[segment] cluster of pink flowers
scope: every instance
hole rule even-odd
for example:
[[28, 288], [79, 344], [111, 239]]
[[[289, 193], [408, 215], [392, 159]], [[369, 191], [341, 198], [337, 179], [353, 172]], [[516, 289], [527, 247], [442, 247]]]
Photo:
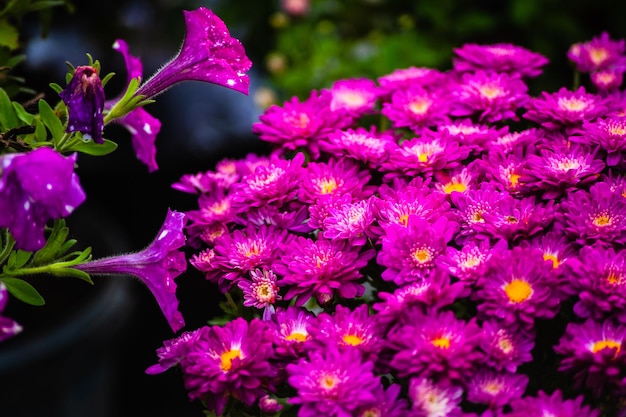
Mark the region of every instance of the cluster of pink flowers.
[[[406, 68], [378, 78], [343, 80], [302, 100], [295, 98], [267, 109], [252, 131], [275, 147], [270, 155], [221, 160], [213, 170], [185, 176], [173, 187], [198, 195], [198, 209], [186, 213], [188, 242], [195, 252], [190, 262], [237, 305], [239, 316], [226, 316], [226, 324], [206, 326], [165, 342], [150, 374], [179, 366], [191, 399], [198, 399], [218, 415], [267, 415], [389, 417], [418, 416], [624, 416], [626, 412], [626, 218], [626, 95], [620, 90], [625, 41], [613, 41], [605, 34], [589, 42], [574, 45], [568, 54], [580, 72], [590, 72], [589, 85], [531, 96], [526, 85], [549, 61], [541, 55], [511, 44], [467, 45], [455, 49], [452, 69]], [[611, 71], [619, 81], [599, 83]]]

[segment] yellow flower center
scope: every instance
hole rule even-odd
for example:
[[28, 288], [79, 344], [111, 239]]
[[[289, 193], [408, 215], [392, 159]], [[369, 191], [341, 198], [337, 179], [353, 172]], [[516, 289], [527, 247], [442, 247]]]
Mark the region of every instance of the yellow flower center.
[[567, 98], [563, 97], [558, 99], [558, 105], [561, 110], [576, 112], [584, 110], [588, 107], [588, 103], [584, 100], [577, 98]]
[[594, 343], [591, 349], [593, 353], [596, 353], [604, 349], [616, 349], [615, 355], [614, 358], [620, 352], [621, 348], [621, 343], [617, 341], [613, 340], [601, 340]]
[[295, 128], [304, 129], [308, 127], [310, 123], [310, 119], [308, 115], [304, 113], [297, 113], [299, 114], [295, 114], [289, 115], [287, 116], [285, 121], [293, 127]]
[[408, 221], [409, 215], [407, 214], [402, 214], [398, 219], [398, 223], [406, 227], [407, 225], [408, 227]]
[[533, 292], [531, 285], [526, 281], [519, 279], [514, 279], [504, 286], [504, 290], [507, 296], [511, 302], [516, 303], [520, 303], [525, 301], [530, 298]]
[[454, 191], [460, 192], [464, 192], [468, 189], [467, 188], [466, 184], [462, 183], [454, 182], [452, 182], [445, 185], [444, 185], [443, 189], [446, 194], [450, 194]]
[[609, 134], [617, 136], [621, 136], [626, 135], [626, 127], [623, 125], [619, 125], [611, 124], [608, 130]]
[[320, 193], [324, 195], [333, 193], [338, 187], [337, 181], [333, 178], [328, 178], [321, 180], [318, 185], [319, 187]]
[[432, 258], [431, 254], [429, 250], [425, 248], [421, 248], [416, 250], [413, 254], [413, 258], [418, 262], [422, 264], [431, 260]]
[[504, 91], [500, 87], [492, 85], [483, 85], [478, 88], [482, 96], [489, 99], [493, 99], [505, 95]]
[[357, 108], [362, 106], [366, 103], [366, 99], [363, 94], [355, 91], [346, 90], [344, 91], [338, 91], [334, 93], [334, 97], [338, 103], [345, 105], [346, 107]]
[[594, 217], [593, 221], [592, 222], [595, 226], [599, 226], [601, 227], [609, 225], [613, 222], [612, 221], [611, 217], [607, 214], [601, 214], [601, 215]]
[[342, 337], [343, 342], [348, 345], [353, 346], [357, 346], [363, 343], [363, 339], [360, 337], [356, 335], [351, 334], [347, 334]]
[[503, 337], [498, 340], [498, 346], [501, 351], [506, 354], [510, 353], [512, 352], [514, 348], [513, 344], [509, 338]]
[[511, 186], [513, 186], [513, 187], [517, 185], [520, 177], [520, 175], [516, 174], [510, 174], [509, 179]]
[[543, 255], [543, 259], [547, 261], [548, 260], [550, 260], [552, 262], [552, 266], [553, 268], [557, 268], [560, 264], [560, 262], [558, 258], [557, 259], [557, 255], [548, 253], [544, 253]]
[[449, 349], [450, 347], [450, 340], [449, 338], [445, 336], [441, 336], [434, 339], [432, 341], [433, 346], [434, 346], [441, 349]]
[[232, 349], [228, 351], [227, 351], [220, 355], [221, 363], [221, 367], [224, 372], [226, 372], [230, 370], [232, 366], [232, 361], [236, 358], [241, 358], [241, 351], [238, 349]]
[[409, 103], [408, 107], [411, 112], [417, 115], [422, 115], [427, 112], [430, 107], [432, 103], [432, 101], [430, 100], [424, 99], [420, 99]]
[[503, 387], [502, 383], [498, 381], [489, 381], [481, 385], [482, 391], [494, 395], [500, 393]]
[[462, 263], [462, 267], [467, 268], [472, 268], [479, 265], [481, 261], [480, 257], [469, 255]]
[[600, 66], [608, 57], [609, 56], [608, 51], [604, 48], [592, 48], [589, 52], [589, 56], [592, 61], [596, 66]]
[[319, 381], [320, 382], [320, 386], [324, 389], [329, 390], [333, 388], [337, 385], [338, 379], [336, 376], [329, 374], [323, 374]]
[[303, 333], [299, 332], [293, 332], [291, 333], [285, 337], [285, 340], [290, 341], [301, 342], [305, 342], [307, 339], [307, 335]]
[[618, 285], [622, 283], [623, 281], [623, 276], [615, 271], [611, 270], [608, 275], [606, 279], [609, 284], [614, 285]]

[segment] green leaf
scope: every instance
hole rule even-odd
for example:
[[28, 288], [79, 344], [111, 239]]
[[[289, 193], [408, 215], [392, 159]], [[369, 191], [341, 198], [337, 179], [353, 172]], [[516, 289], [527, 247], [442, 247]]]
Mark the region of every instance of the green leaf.
[[12, 251], [9, 256], [7, 264], [7, 267], [12, 270], [21, 268], [27, 263], [33, 253], [21, 250], [16, 251]]
[[12, 50], [16, 50], [19, 46], [19, 34], [18, 30], [5, 19], [1, 19], [0, 22], [0, 45], [5, 46]]
[[58, 277], [66, 277], [77, 278], [82, 280], [88, 283], [94, 285], [89, 274], [83, 271], [71, 268], [53, 268], [49, 271], [51, 275]]
[[70, 151], [77, 151], [86, 154], [94, 156], [103, 156], [108, 154], [116, 150], [118, 146], [115, 142], [104, 138], [104, 143], [98, 144], [92, 141], [86, 142], [80, 142], [75, 145], [71, 147]]
[[39, 293], [32, 285], [25, 281], [17, 278], [9, 277], [3, 277], [1, 280], [7, 287], [8, 292], [16, 298], [28, 304], [36, 306], [40, 306], [45, 304], [43, 297]]
[[45, 142], [47, 139], [47, 131], [43, 123], [39, 120], [35, 119], [34, 123], [35, 125], [35, 132], [34, 134], [37, 142]]
[[40, 99], [38, 103], [38, 107], [41, 119], [43, 123], [48, 129], [52, 135], [53, 139], [55, 142], [59, 140], [63, 137], [64, 133], [63, 125], [55, 112], [45, 100]]
[[43, 265], [54, 261], [58, 255], [61, 255], [60, 250], [63, 246], [69, 234], [69, 229], [66, 225], [65, 220], [61, 219], [56, 221], [51, 232], [46, 241], [44, 247], [37, 251], [34, 255], [32, 261], [32, 266]]
[[4, 130], [8, 130], [12, 128], [18, 127], [20, 125], [19, 120], [12, 105], [9, 97], [4, 89], [0, 89], [0, 125]]
[[32, 124], [32, 122], [35, 116], [27, 112], [21, 104], [16, 102], [12, 102], [13, 107], [17, 117], [20, 120], [24, 123], [28, 125]]
[[9, 256], [15, 244], [15, 241], [11, 235], [8, 231], [8, 229], [4, 229], [2, 232], [2, 238], [0, 242], [2, 246], [2, 250], [0, 253], [0, 264], [2, 264]]

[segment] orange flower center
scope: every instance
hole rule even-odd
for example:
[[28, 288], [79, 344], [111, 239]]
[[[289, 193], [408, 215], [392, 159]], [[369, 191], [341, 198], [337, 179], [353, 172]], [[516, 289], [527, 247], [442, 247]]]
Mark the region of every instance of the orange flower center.
[[347, 334], [342, 337], [343, 342], [347, 345], [353, 346], [357, 346], [363, 343], [363, 339], [360, 337], [356, 335], [351, 334]]
[[466, 184], [462, 183], [454, 182], [452, 182], [445, 185], [444, 185], [443, 189], [446, 194], [450, 194], [454, 191], [460, 192], [464, 192], [468, 189], [467, 188]]
[[619, 353], [621, 349], [621, 345], [622, 344], [617, 341], [613, 340], [601, 340], [594, 343], [591, 349], [593, 353], [597, 353], [602, 350], [607, 349], [616, 349], [616, 351], [614, 357], [616, 357]]
[[232, 367], [232, 361], [236, 358], [240, 358], [241, 360], [241, 351], [238, 349], [232, 349], [228, 351], [227, 351], [220, 355], [221, 363], [221, 367], [224, 372], [225, 372], [229, 371]]
[[289, 341], [304, 342], [307, 340], [307, 335], [303, 333], [299, 332], [293, 332], [291, 333], [285, 337], [285, 340]]
[[448, 337], [444, 336], [440, 336], [432, 340], [432, 344], [436, 347], [442, 349], [449, 349], [450, 347], [450, 340]]
[[543, 255], [543, 259], [547, 261], [548, 260], [550, 260], [552, 263], [553, 268], [557, 268], [560, 264], [560, 262], [556, 255], [555, 254], [545, 253]]
[[526, 281], [519, 279], [514, 279], [504, 286], [504, 290], [507, 296], [511, 302], [516, 303], [520, 303], [525, 301], [530, 298], [533, 292], [531, 285]]

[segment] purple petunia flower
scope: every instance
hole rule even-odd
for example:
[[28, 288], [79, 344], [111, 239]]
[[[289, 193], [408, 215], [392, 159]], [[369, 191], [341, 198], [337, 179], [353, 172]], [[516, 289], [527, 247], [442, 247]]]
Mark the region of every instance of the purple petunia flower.
[[413, 376], [420, 376], [426, 378], [432, 378], [439, 381], [463, 382], [474, 373], [476, 368], [484, 359], [484, 354], [476, 348], [483, 336], [481, 330], [474, 320], [465, 321], [457, 319], [452, 312], [448, 311], [423, 313], [414, 310], [412, 316], [406, 319], [406, 324], [397, 326], [391, 329], [387, 336], [388, 346], [395, 353], [390, 363], [391, 368], [395, 370], [400, 377]]
[[584, 386], [591, 389], [596, 397], [616, 391], [626, 374], [626, 326], [617, 324], [611, 320], [606, 320], [602, 322], [588, 320], [581, 324], [573, 323], [568, 324], [565, 333], [561, 338], [558, 345], [554, 347], [555, 352], [563, 356], [558, 371], [573, 373], [576, 387]]
[[607, 32], [603, 32], [599, 37], [595, 37], [590, 41], [575, 44], [571, 46], [567, 53], [568, 59], [574, 63], [578, 71], [585, 73], [610, 68], [618, 68], [623, 70], [626, 66], [626, 57], [624, 54], [626, 48], [626, 44], [624, 40], [620, 40], [616, 41], [612, 40]]
[[605, 100], [594, 94], [587, 93], [584, 87], [580, 87], [575, 91], [571, 91], [563, 87], [554, 93], [542, 92], [540, 97], [534, 98], [529, 101], [526, 106], [527, 110], [523, 117], [529, 120], [539, 123], [545, 128], [551, 130], [558, 130], [564, 127], [569, 128], [579, 127], [585, 121], [593, 121], [599, 117], [603, 117], [607, 112], [607, 105]]
[[463, 415], [460, 405], [462, 399], [463, 391], [461, 387], [423, 377], [418, 378], [411, 378], [409, 382], [408, 395], [411, 406], [411, 417], [462, 417]]
[[512, 412], [506, 414], [507, 417], [549, 416], [570, 417], [597, 417], [600, 415], [599, 410], [592, 409], [588, 406], [582, 404], [583, 400], [582, 395], [574, 399], [564, 399], [561, 391], [556, 389], [551, 396], [542, 391], [538, 392], [537, 396], [528, 396], [518, 400], [513, 400], [511, 403]]
[[611, 247], [606, 248], [586, 246], [580, 250], [578, 257], [570, 260], [567, 265], [567, 269], [573, 293], [579, 298], [574, 306], [574, 313], [582, 318], [591, 318], [599, 321], [608, 318], [614, 318], [626, 325], [626, 249], [616, 250]]
[[495, 319], [499, 320], [508, 328], [526, 331], [532, 330], [536, 318], [552, 318], [557, 314], [562, 300], [566, 298], [559, 278], [556, 274], [552, 274], [552, 264], [544, 260], [541, 253], [537, 250], [515, 247], [513, 250], [501, 253], [494, 257], [492, 267], [488, 273], [478, 281], [479, 290], [472, 295], [473, 300], [477, 301], [478, 317]]
[[222, 414], [224, 408], [231, 395], [249, 406], [266, 394], [264, 387], [271, 387], [277, 371], [269, 362], [273, 355], [271, 334], [265, 322], [254, 318], [249, 324], [242, 318], [237, 318], [222, 326], [200, 327], [198, 337], [181, 363], [185, 386], [191, 399], [199, 399], [218, 415]]
[[[158, 168], [156, 161], [156, 149], [155, 145], [156, 137], [160, 131], [161, 127], [161, 122], [146, 111], [142, 106], [132, 111], [121, 119], [113, 119], [117, 122], [124, 126], [131, 134], [131, 139], [133, 148], [138, 159], [147, 166], [150, 172], [156, 171]], [[125, 61], [127, 72], [127, 87], [129, 82], [135, 78], [141, 79], [143, 72], [143, 67], [139, 58], [130, 55], [128, 44], [123, 40], [119, 39], [113, 43], [113, 49], [121, 53]], [[105, 107], [109, 108], [113, 106], [113, 102], [106, 102]]]
[[164, 341], [163, 347], [157, 349], [156, 353], [159, 358], [158, 363], [147, 368], [145, 372], [150, 375], [162, 373], [175, 366], [179, 365], [185, 358], [191, 347], [198, 339], [200, 333], [200, 329], [189, 332], [185, 332], [176, 338]]
[[477, 115], [479, 122], [496, 122], [508, 119], [519, 120], [515, 111], [529, 100], [526, 84], [518, 76], [510, 76], [504, 73], [477, 71], [462, 74], [460, 82], [452, 87], [453, 104], [450, 112], [451, 116], [463, 117]]
[[323, 350], [314, 350], [309, 353], [309, 357], [287, 365], [288, 381], [291, 386], [296, 389], [296, 395], [287, 400], [292, 404], [301, 405], [297, 416], [306, 417], [328, 416], [333, 417], [350, 417], [353, 411], [372, 404], [375, 400], [374, 392], [378, 389], [380, 382], [373, 374], [373, 363], [369, 361], [363, 361], [358, 351], [354, 349], [338, 349], [332, 345]]
[[311, 296], [315, 296], [320, 304], [326, 304], [337, 294], [343, 298], [351, 299], [360, 296], [365, 292], [362, 284], [358, 282], [363, 276], [360, 271], [376, 253], [373, 249], [361, 251], [359, 247], [352, 247], [347, 241], [329, 240], [321, 238], [315, 241], [298, 235], [291, 243], [282, 245], [283, 255], [279, 262], [274, 265], [274, 271], [283, 277], [279, 281], [279, 286], [288, 288], [283, 299], [288, 300], [297, 297], [296, 305], [303, 305]]
[[401, 285], [422, 279], [435, 268], [435, 260], [445, 251], [447, 243], [451, 240], [458, 229], [458, 223], [449, 220], [445, 217], [441, 217], [432, 224], [415, 216], [409, 216], [407, 227], [392, 224], [384, 228], [384, 233], [382, 237], [382, 248], [377, 255], [377, 264], [387, 268], [381, 273], [382, 280], [393, 281], [396, 285]]
[[183, 232], [184, 222], [184, 213], [168, 210], [166, 218], [154, 241], [145, 249], [139, 252], [99, 259], [75, 266], [75, 268], [94, 275], [127, 274], [139, 278], [148, 288], [152, 293], [174, 333], [184, 326], [184, 319], [178, 309], [178, 301], [176, 297], [176, 289], [175, 278], [185, 271], [187, 266], [185, 255], [180, 249], [185, 245], [185, 237]]
[[81, 132], [84, 139], [92, 139], [96, 143], [104, 143], [102, 133], [104, 126], [103, 112], [105, 104], [105, 95], [101, 80], [96, 68], [89, 66], [78, 66], [75, 70], [69, 83], [65, 89], [59, 93], [59, 95], [67, 107], [69, 116], [68, 119], [67, 132]]
[[247, 94], [249, 86], [249, 78], [246, 73], [250, 68], [252, 64], [239, 40], [232, 38], [224, 22], [210, 10], [201, 7], [192, 11], [183, 11], [185, 20], [186, 32], [185, 38], [181, 49], [171, 61], [163, 66], [150, 78], [141, 85], [135, 95], [142, 95], [149, 99], [163, 92], [175, 84], [183, 81], [194, 80], [212, 83]]
[[504, 372], [497, 372], [487, 368], [483, 368], [470, 378], [467, 391], [467, 398], [469, 402], [483, 404], [487, 405], [491, 409], [499, 409], [508, 404], [511, 400], [521, 398], [524, 393], [529, 380], [528, 376], [521, 374], [520, 375]]
[[533, 361], [531, 352], [534, 347], [534, 339], [531, 335], [521, 332], [513, 331], [509, 330], [502, 325], [492, 320], [488, 320], [483, 323], [482, 327], [484, 336], [481, 340], [480, 347], [485, 353], [485, 364], [490, 367], [498, 371], [506, 371], [510, 373], [515, 373], [521, 364]]
[[9, 299], [9, 295], [8, 290], [5, 284], [0, 281], [0, 342], [1, 342], [14, 336], [21, 332], [23, 330], [22, 326], [12, 319], [3, 315], [2, 314], [5, 309]]
[[541, 74], [542, 70], [541, 68], [548, 63], [548, 59], [542, 55], [516, 45], [505, 43], [489, 44], [490, 45], [466, 44], [453, 50], [457, 57], [453, 58], [453, 69], [458, 72], [477, 71], [484, 70], [505, 73], [509, 75], [518, 75], [524, 77], [534, 77]]
[[16, 242], [16, 248], [28, 251], [40, 250], [46, 242], [44, 234], [46, 223], [69, 215], [85, 200], [86, 196], [79, 182], [78, 176], [74, 172], [75, 156], [65, 157], [50, 148], [42, 147], [26, 153], [16, 153], [0, 156], [0, 223], [0, 227], [7, 227]]
[[597, 145], [606, 152], [606, 163], [609, 167], [618, 165], [622, 162], [623, 156], [623, 152], [626, 151], [626, 118], [622, 117], [616, 117], [612, 118], [602, 118], [592, 122], [584, 121], [582, 126], [579, 131], [570, 137], [570, 140], [592, 146]]

